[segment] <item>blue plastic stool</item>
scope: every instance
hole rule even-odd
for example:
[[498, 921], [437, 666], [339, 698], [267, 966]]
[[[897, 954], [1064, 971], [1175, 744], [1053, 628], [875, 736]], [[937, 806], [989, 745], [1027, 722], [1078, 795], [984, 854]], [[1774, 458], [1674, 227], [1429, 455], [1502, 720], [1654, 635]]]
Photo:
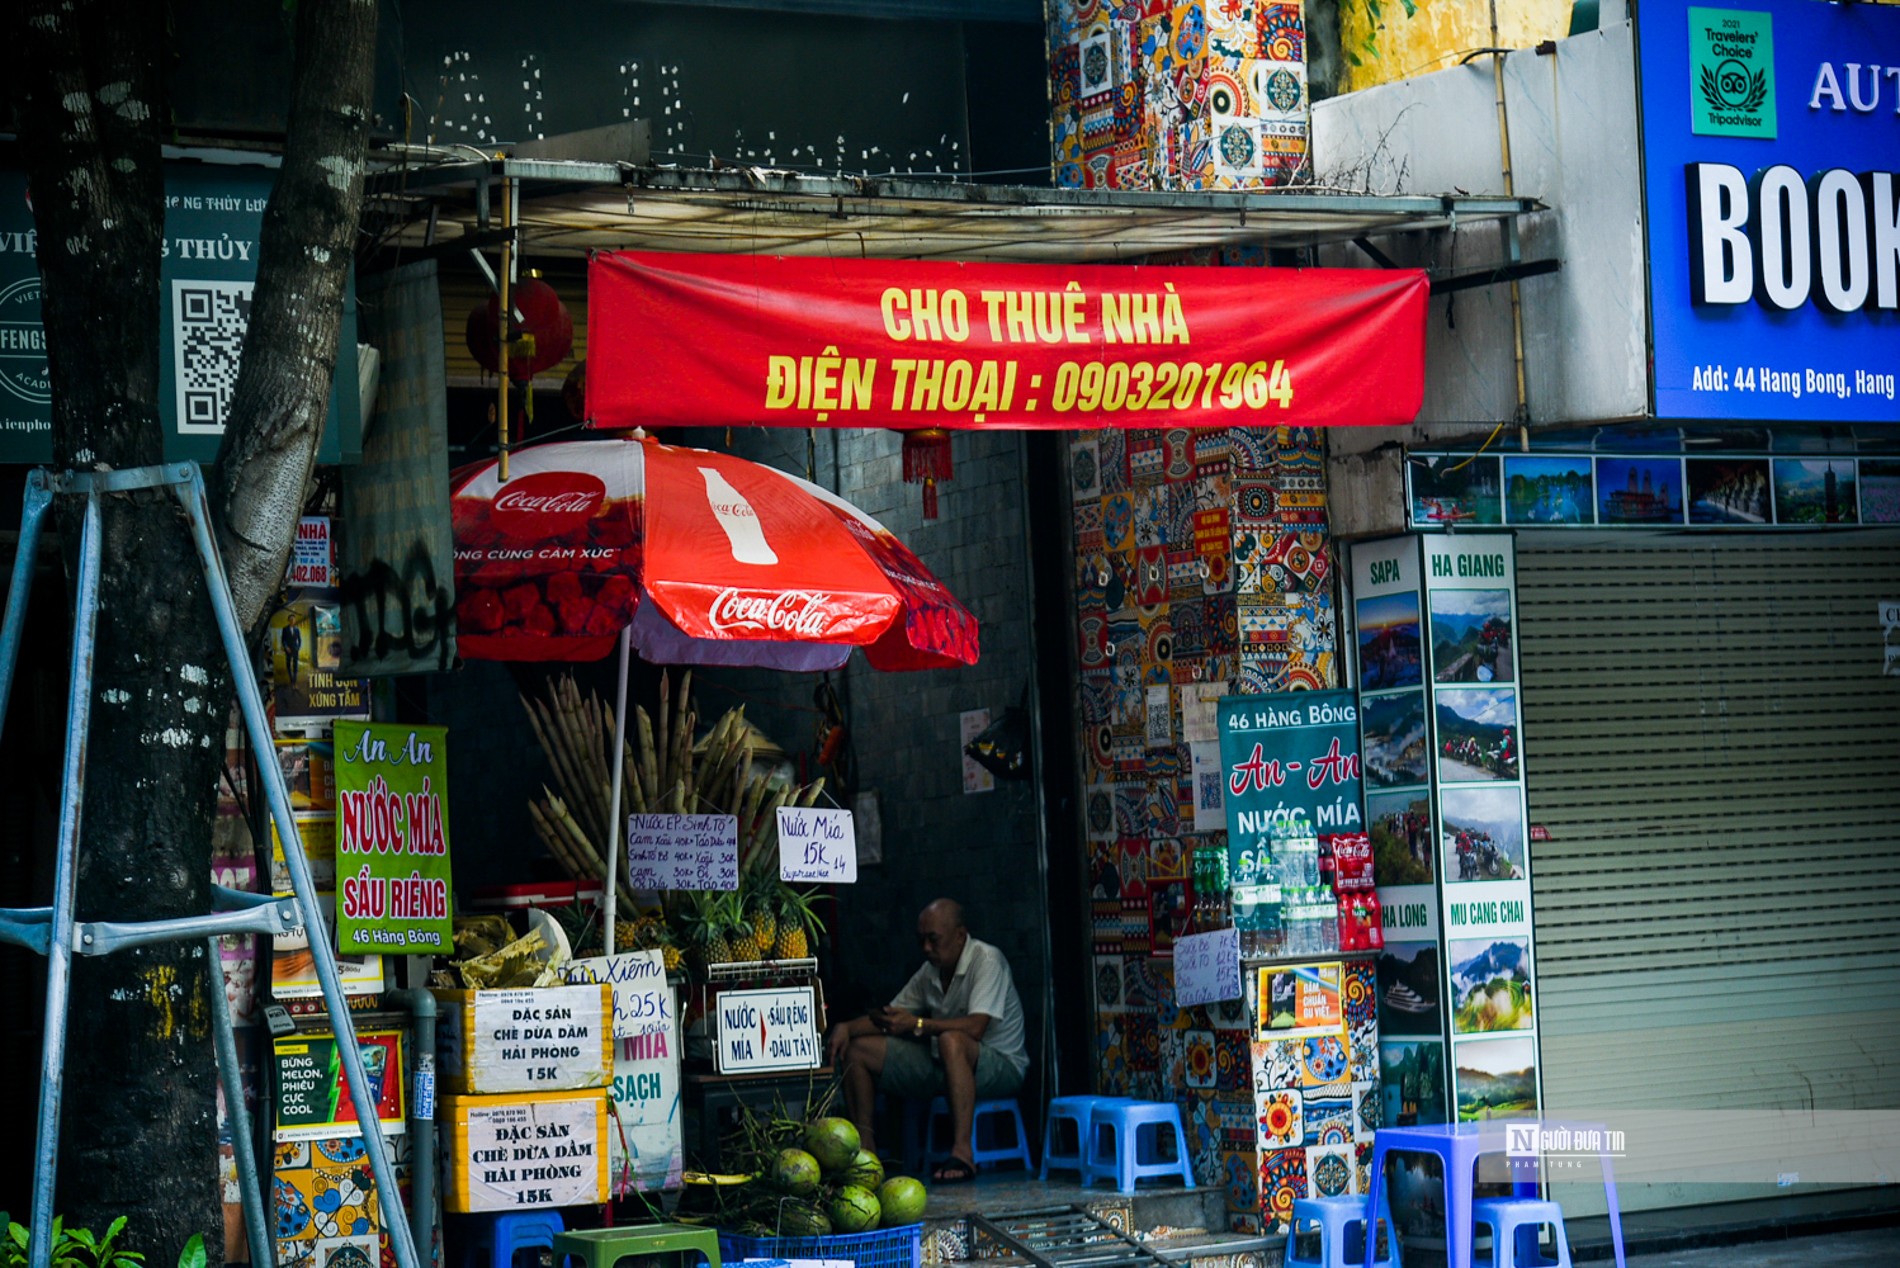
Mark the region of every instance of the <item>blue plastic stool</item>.
[[[1446, 1200], [1444, 1237], [1447, 1268], [1473, 1268], [1474, 1194], [1475, 1168], [1482, 1154], [1510, 1155], [1508, 1128], [1525, 1126], [1524, 1120], [1495, 1120], [1481, 1123], [1381, 1128], [1377, 1130], [1369, 1171], [1369, 1198], [1383, 1201], [1387, 1155], [1396, 1152], [1436, 1155], [1442, 1162]], [[1603, 1152], [1600, 1158], [1614, 1260], [1618, 1268], [1624, 1268], [1625, 1260], [1619, 1205], [1609, 1153]], [[1536, 1200], [1538, 1192], [1535, 1175], [1513, 1174], [1514, 1201]]]
[[[1143, 1178], [1179, 1176], [1187, 1190], [1196, 1187], [1178, 1103], [1129, 1101], [1098, 1103], [1091, 1108], [1087, 1154], [1080, 1181], [1088, 1188], [1096, 1177], [1113, 1178], [1122, 1194], [1132, 1194]], [[1164, 1158], [1159, 1144], [1171, 1128], [1174, 1157]]]
[[489, 1268], [514, 1268], [514, 1256], [518, 1251], [544, 1248], [552, 1251], [554, 1236], [565, 1231], [563, 1220], [558, 1210], [548, 1209], [525, 1212], [509, 1212], [470, 1216], [467, 1228], [465, 1263], [471, 1268], [485, 1264]]
[[[1474, 1263], [1489, 1263], [1492, 1268], [1572, 1268], [1561, 1210], [1557, 1203], [1545, 1200], [1513, 1198], [1509, 1199], [1481, 1199], [1473, 1203], [1474, 1225], [1488, 1225], [1493, 1235], [1492, 1256], [1488, 1261], [1474, 1258]], [[1555, 1258], [1545, 1255], [1540, 1242], [1540, 1229], [1546, 1225], [1553, 1229]]]
[[[1027, 1143], [1027, 1134], [1018, 1103], [1014, 1098], [978, 1100], [973, 1109], [971, 1135], [972, 1157], [978, 1169], [1000, 1162], [1019, 1161], [1026, 1172], [1034, 1169]], [[924, 1136], [924, 1166], [928, 1168], [949, 1158], [951, 1154], [949, 1142], [938, 1146], [938, 1123], [945, 1123], [944, 1135], [948, 1136], [950, 1112], [946, 1098], [939, 1096], [930, 1101]], [[1007, 1143], [997, 1138], [994, 1129], [1007, 1126], [1012, 1133]], [[990, 1139], [986, 1144], [986, 1123], [991, 1128]]]
[[[1091, 1112], [1094, 1105], [1100, 1103], [1125, 1103], [1131, 1098], [1107, 1096], [1077, 1095], [1054, 1098], [1050, 1101], [1045, 1116], [1045, 1135], [1043, 1143], [1040, 1180], [1047, 1181], [1051, 1166], [1081, 1173], [1090, 1130]], [[1074, 1152], [1070, 1152], [1058, 1141], [1058, 1126], [1061, 1122], [1073, 1125], [1075, 1136]]]
[[[1297, 1198], [1293, 1205], [1284, 1259], [1285, 1268], [1360, 1268], [1364, 1249], [1350, 1246], [1353, 1229], [1359, 1229], [1361, 1238], [1366, 1234], [1366, 1201], [1363, 1197]], [[1317, 1223], [1319, 1227], [1319, 1258], [1304, 1258], [1296, 1253], [1302, 1223]], [[1386, 1257], [1375, 1259], [1375, 1268], [1400, 1268], [1388, 1212], [1383, 1204], [1379, 1221], [1386, 1229]]]

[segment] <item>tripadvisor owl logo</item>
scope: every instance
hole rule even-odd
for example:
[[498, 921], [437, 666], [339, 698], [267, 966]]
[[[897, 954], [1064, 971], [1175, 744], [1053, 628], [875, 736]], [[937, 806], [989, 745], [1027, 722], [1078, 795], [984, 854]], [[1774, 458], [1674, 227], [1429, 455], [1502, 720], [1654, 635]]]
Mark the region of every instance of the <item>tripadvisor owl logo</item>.
[[1690, 93], [1694, 134], [1775, 139], [1777, 128], [1772, 20], [1770, 14], [1750, 11], [1692, 7], [1688, 9]]

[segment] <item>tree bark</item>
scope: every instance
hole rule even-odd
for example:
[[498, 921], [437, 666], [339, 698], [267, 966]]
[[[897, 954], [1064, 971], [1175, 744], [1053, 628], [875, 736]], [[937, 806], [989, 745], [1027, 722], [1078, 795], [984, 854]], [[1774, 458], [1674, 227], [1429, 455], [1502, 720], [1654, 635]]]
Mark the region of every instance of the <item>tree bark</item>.
[[[164, 10], [137, 1], [66, 4], [33, 0], [16, 32], [17, 103], [39, 238], [43, 320], [54, 387], [54, 464], [60, 469], [105, 470], [159, 463], [162, 441], [158, 407], [160, 259], [164, 204], [159, 122], [166, 114], [159, 60], [164, 44]], [[191, 544], [168, 492], [154, 490], [105, 498], [99, 614], [78, 890], [80, 920], [183, 917], [210, 908], [209, 832], [230, 687]], [[222, 1242], [215, 1146], [215, 1094], [205, 945], [195, 941], [76, 959], [69, 1025], [57, 1209], [73, 1224], [100, 1230], [124, 1213], [131, 1246], [170, 1263], [189, 1234], [203, 1232], [213, 1249]], [[61, 500], [62, 538], [71, 558], [81, 528], [77, 503]]]
[[[158, 399], [164, 180], [161, 158], [166, 8], [143, 0], [23, 0], [10, 14], [19, 136], [33, 192], [47, 344], [53, 382], [55, 466], [99, 471], [159, 463], [163, 444]], [[257, 628], [281, 582], [327, 405], [347, 269], [351, 268], [366, 149], [377, 11], [374, 0], [299, 0], [286, 160], [265, 216], [250, 324], [217, 472], [209, 480], [241, 626]], [[79, 919], [147, 920], [203, 913], [210, 907], [210, 833], [232, 686], [192, 543], [169, 492], [140, 492], [107, 498], [79, 888]], [[201, 941], [77, 959], [70, 1017], [58, 1207], [69, 1223], [102, 1230], [117, 1215], [129, 1216], [125, 1245], [169, 1265], [192, 1233], [204, 1233], [213, 1264], [221, 1259], [222, 1228], [215, 1134], [216, 1069], [210, 1038], [208, 989], [223, 989]], [[78, 540], [78, 516], [61, 508], [68, 557]]]
[[[241, 625], [251, 629], [281, 585], [326, 414], [341, 325], [342, 305], [361, 207], [374, 72], [377, 7], [375, 0], [301, 0], [297, 7], [294, 62], [284, 164], [261, 226], [259, 274], [228, 426], [219, 451], [217, 494], [222, 513], [220, 540]], [[343, 373], [355, 375], [354, 349], [347, 349]]]

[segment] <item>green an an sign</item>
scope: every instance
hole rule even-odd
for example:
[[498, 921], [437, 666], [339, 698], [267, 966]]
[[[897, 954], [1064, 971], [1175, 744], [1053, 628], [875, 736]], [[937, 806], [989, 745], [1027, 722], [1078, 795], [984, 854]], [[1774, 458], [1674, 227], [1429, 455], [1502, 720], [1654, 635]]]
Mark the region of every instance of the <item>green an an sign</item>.
[[338, 950], [344, 954], [420, 954], [451, 951], [449, 828], [446, 812], [446, 728], [340, 720], [334, 726], [337, 811]]
[[1771, 14], [1756, 11], [1692, 7], [1688, 9], [1689, 34], [1688, 85], [1692, 111], [1692, 130], [1695, 134], [1773, 139], [1777, 133], [1774, 51]]

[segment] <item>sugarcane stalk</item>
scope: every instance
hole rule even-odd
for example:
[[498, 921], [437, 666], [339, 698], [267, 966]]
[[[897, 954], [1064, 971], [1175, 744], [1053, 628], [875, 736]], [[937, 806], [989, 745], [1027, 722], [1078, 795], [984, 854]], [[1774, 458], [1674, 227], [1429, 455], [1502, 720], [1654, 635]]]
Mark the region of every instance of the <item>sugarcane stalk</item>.
[[662, 756], [662, 760], [667, 762], [667, 768], [660, 771], [661, 782], [666, 782], [672, 774], [670, 758], [673, 732], [670, 693], [669, 674], [663, 669], [660, 682], [659, 697], [657, 750]]
[[[550, 819], [541, 803], [530, 800], [530, 810], [535, 828], [549, 848], [550, 852], [559, 864], [575, 879], [584, 879], [584, 863], [565, 836]], [[544, 788], [549, 800], [553, 801], [553, 794]]]
[[651, 719], [642, 706], [636, 710], [640, 778], [648, 803], [658, 804], [659, 793], [658, 774], [654, 749], [654, 731]]
[[544, 713], [536, 730], [548, 741], [546, 747], [551, 763], [555, 769], [556, 781], [570, 798], [581, 785], [562, 716], [557, 707], [544, 702], [531, 702], [531, 713]]
[[[584, 756], [583, 729], [576, 712], [571, 679], [557, 680], [551, 712], [552, 729], [563, 745], [568, 767], [568, 778], [563, 781], [563, 792], [577, 817], [592, 820], [596, 818], [589, 793], [588, 767]], [[585, 825], [591, 830], [597, 830], [597, 821]]]
[[[555, 824], [563, 830], [576, 851], [577, 857], [588, 862], [588, 867], [585, 875], [589, 878], [601, 876], [604, 870], [602, 852], [594, 846], [559, 799], [555, 799], [552, 804]], [[628, 888], [619, 883], [619, 869], [616, 865], [615, 874], [616, 886], [623, 901], [632, 909], [633, 897]]]
[[821, 776], [803, 789], [803, 795], [797, 804], [805, 809], [814, 806], [826, 783], [825, 777]]

